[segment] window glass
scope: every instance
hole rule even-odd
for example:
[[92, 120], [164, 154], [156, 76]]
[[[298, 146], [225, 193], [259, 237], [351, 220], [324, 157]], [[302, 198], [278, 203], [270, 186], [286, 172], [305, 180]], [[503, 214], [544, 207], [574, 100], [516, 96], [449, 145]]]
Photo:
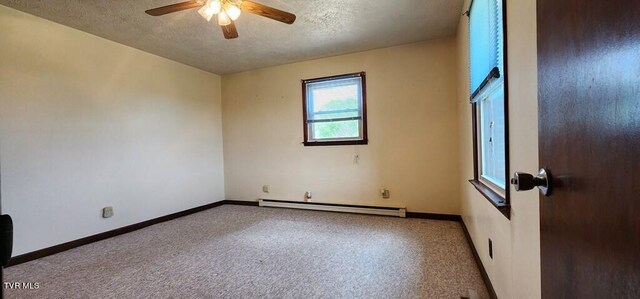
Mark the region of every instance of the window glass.
[[305, 92], [306, 122], [305, 127], [307, 131], [305, 143], [329, 141], [360, 141], [365, 140], [364, 131], [364, 104], [363, 87], [364, 74], [353, 74], [321, 79], [303, 80]]
[[505, 123], [504, 118], [505, 114], [504, 107], [504, 90], [501, 84], [496, 84], [493, 89], [489, 90], [488, 94], [479, 101], [481, 124], [480, 142], [481, 150], [481, 177], [503, 189], [505, 188], [506, 179], [505, 158]]

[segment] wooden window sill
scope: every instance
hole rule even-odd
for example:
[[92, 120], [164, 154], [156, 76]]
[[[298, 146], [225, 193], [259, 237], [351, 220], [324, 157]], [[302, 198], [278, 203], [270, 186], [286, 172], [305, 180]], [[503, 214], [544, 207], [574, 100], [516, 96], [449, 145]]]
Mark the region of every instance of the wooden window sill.
[[488, 201], [496, 208], [508, 219], [510, 219], [510, 206], [507, 202], [506, 199], [481, 182], [477, 180], [468, 180]]

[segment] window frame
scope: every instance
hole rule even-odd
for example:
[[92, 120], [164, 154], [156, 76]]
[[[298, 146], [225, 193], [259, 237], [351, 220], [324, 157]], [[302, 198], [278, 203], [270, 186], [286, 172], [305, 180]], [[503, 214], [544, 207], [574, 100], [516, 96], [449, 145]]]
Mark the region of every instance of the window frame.
[[[471, 103], [473, 150], [473, 178], [468, 181], [496, 208], [507, 218], [510, 219], [510, 196], [511, 190], [509, 182], [510, 174], [509, 133], [509, 99], [508, 60], [507, 7], [506, 0], [502, 0], [502, 17], [503, 39], [502, 49], [503, 69], [502, 75], [497, 68], [493, 69], [479, 87], [471, 93], [470, 98]], [[502, 81], [504, 94], [504, 115], [505, 169], [505, 188], [503, 189], [492, 182], [483, 178], [481, 174], [480, 125], [480, 101], [473, 101], [473, 99], [481, 93], [493, 79], [502, 77]], [[465, 14], [470, 17], [474, 1], [472, 0], [470, 4], [469, 9]], [[467, 27], [470, 35], [470, 22]]]
[[[366, 100], [367, 96], [366, 87], [366, 72], [358, 72], [339, 75], [307, 79], [302, 79], [302, 90], [303, 134], [304, 138], [303, 142], [304, 146], [327, 146], [350, 145], [368, 145], [367, 108]], [[361, 138], [355, 139], [350, 139], [342, 140], [338, 139], [316, 140], [310, 141], [310, 124], [308, 120], [308, 113], [307, 84], [312, 83], [333, 81], [334, 80], [347, 79], [349, 78], [360, 78], [361, 82], [361, 89], [362, 103], [361, 107], [362, 115], [361, 126], [359, 129], [361, 132]]]

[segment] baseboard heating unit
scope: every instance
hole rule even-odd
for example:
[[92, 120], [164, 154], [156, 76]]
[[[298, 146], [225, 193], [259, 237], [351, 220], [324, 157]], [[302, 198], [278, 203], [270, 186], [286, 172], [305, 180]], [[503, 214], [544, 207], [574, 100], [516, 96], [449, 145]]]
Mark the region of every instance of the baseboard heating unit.
[[260, 207], [273, 207], [299, 209], [325, 211], [352, 213], [392, 216], [406, 218], [406, 209], [397, 207], [384, 207], [366, 206], [358, 205], [336, 204], [309, 202], [288, 201], [268, 199], [260, 199], [258, 202]]

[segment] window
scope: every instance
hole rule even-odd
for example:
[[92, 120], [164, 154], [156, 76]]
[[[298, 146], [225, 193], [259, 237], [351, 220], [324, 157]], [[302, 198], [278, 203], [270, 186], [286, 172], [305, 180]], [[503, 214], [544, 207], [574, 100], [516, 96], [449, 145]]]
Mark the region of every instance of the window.
[[342, 145], [367, 144], [365, 72], [322, 78], [302, 80], [303, 95], [304, 146], [324, 145]]
[[480, 156], [480, 178], [489, 182], [495, 186], [503, 190], [506, 188], [506, 178], [505, 159], [506, 155], [505, 151], [504, 90], [502, 82], [491, 86], [486, 95], [479, 100], [478, 104], [479, 114], [480, 142], [479, 146]]
[[469, 18], [470, 72], [470, 100], [472, 104], [475, 142], [475, 166], [474, 184], [488, 198], [497, 206], [503, 206], [508, 205], [508, 190], [507, 186], [508, 166], [508, 153], [507, 136], [508, 130], [506, 77], [504, 55], [504, 31], [503, 0], [473, 0], [467, 14]]

